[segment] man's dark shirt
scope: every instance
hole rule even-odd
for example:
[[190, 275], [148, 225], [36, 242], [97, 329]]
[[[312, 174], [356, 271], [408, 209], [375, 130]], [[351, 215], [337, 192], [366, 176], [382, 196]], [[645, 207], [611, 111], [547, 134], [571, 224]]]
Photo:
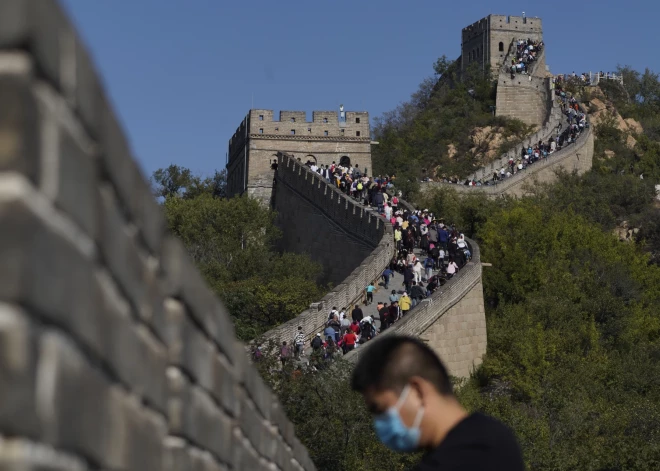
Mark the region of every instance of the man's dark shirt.
[[479, 413], [475, 413], [469, 416], [454, 427], [447, 435], [440, 445], [426, 454], [414, 471], [525, 471], [520, 449], [514, 435], [510, 429], [495, 419]]
[[413, 298], [421, 299], [425, 298], [426, 290], [422, 288], [418, 285], [414, 285], [413, 287], [412, 285], [410, 296]]
[[361, 321], [363, 318], [363, 314], [362, 310], [358, 307], [356, 308], [354, 308], [351, 314], [353, 320]]

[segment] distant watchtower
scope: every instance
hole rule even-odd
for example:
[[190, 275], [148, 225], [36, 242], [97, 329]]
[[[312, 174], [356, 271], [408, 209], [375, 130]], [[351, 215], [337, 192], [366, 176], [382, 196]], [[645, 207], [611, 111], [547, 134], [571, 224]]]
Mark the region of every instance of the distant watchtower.
[[345, 166], [358, 166], [362, 173], [372, 171], [370, 126], [368, 112], [345, 111], [342, 104], [339, 113], [335, 111], [313, 111], [311, 121], [307, 120], [306, 111], [280, 111], [279, 119], [275, 119], [273, 110], [261, 109], [251, 109], [243, 120], [230, 140], [228, 148], [228, 194], [232, 196], [246, 193], [265, 202], [269, 201], [272, 195], [273, 179], [272, 163], [276, 160], [278, 151], [289, 153], [303, 163], [310, 162], [319, 165], [330, 165], [334, 163]]
[[524, 39], [542, 40], [543, 36], [541, 19], [537, 17], [491, 15], [484, 18], [462, 29], [461, 56], [461, 71], [464, 72], [469, 65], [476, 62], [483, 68], [489, 65], [494, 72], [504, 61], [513, 40]]

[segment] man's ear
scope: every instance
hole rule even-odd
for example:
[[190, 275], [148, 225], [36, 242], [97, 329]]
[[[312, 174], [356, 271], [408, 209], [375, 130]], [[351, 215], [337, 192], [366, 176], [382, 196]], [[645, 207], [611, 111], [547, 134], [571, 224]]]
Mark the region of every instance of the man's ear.
[[422, 406], [426, 407], [429, 399], [432, 388], [429, 382], [422, 378], [418, 376], [414, 376], [409, 379], [409, 383], [411, 390], [411, 392], [415, 392], [420, 401]]

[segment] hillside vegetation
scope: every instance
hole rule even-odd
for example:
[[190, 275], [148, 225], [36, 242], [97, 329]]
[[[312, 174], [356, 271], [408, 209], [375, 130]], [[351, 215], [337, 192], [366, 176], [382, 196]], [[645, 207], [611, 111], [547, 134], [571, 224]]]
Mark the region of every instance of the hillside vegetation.
[[[489, 200], [479, 195], [461, 196], [443, 189], [420, 197], [418, 202], [453, 220], [480, 241], [482, 260], [494, 265], [484, 269], [484, 293], [487, 305], [488, 351], [482, 367], [461, 387], [461, 401], [472, 410], [482, 410], [500, 418], [513, 427], [521, 442], [529, 469], [586, 470], [660, 470], [660, 269], [658, 263], [660, 216], [653, 186], [660, 182], [660, 149], [658, 119], [660, 82], [657, 75], [647, 71], [642, 75], [623, 67], [625, 87], [608, 81], [599, 89], [578, 90], [587, 99], [598, 96], [608, 108], [595, 127], [596, 140], [593, 170], [582, 176], [562, 173], [554, 184], [540, 185], [529, 198]], [[616, 234], [623, 225], [636, 228], [624, 242]], [[620, 123], [634, 118], [642, 127]]]
[[[596, 151], [593, 170], [582, 176], [562, 174], [555, 184], [541, 185], [527, 198], [489, 200], [478, 194], [460, 195], [448, 189], [420, 196], [415, 202], [452, 221], [480, 242], [482, 260], [493, 264], [483, 270], [488, 329], [488, 352], [481, 367], [460, 385], [459, 398], [470, 411], [482, 410], [499, 418], [512, 427], [520, 440], [528, 470], [660, 470], [660, 268], [654, 263], [658, 236], [654, 186], [660, 177], [653, 162], [658, 162], [658, 136], [652, 131], [635, 132], [635, 146], [627, 144], [630, 128], [620, 129], [617, 113], [652, 127], [656, 116], [648, 110], [659, 105], [658, 96], [642, 97], [634, 94], [635, 81], [619, 92], [622, 102], [610, 97], [609, 83], [602, 90], [611, 113], [596, 126]], [[286, 369], [280, 374], [274, 367], [278, 358], [265, 358], [258, 366], [277, 394], [319, 469], [356, 470], [407, 470], [419, 455], [395, 455], [378, 443], [360, 399], [347, 386], [350, 365], [338, 365], [335, 371], [313, 373]], [[450, 90], [432, 99], [445, 100], [444, 119], [436, 122], [431, 133], [451, 135], [454, 121], [465, 118], [466, 105], [481, 117], [490, 95], [484, 93], [483, 100], [449, 102], [456, 91]], [[408, 125], [399, 127], [387, 126], [387, 139], [414, 154]], [[640, 230], [623, 243], [613, 232], [626, 220]], [[419, 96], [393, 114], [417, 113], [425, 107]], [[391, 153], [396, 172], [414, 177]], [[412, 161], [421, 168], [421, 158]]]
[[457, 176], [462, 178], [504, 153], [534, 131], [533, 127], [527, 125], [520, 120], [494, 116], [496, 92], [496, 81], [473, 64], [467, 71], [462, 82], [457, 75], [457, 65], [443, 57], [434, 64], [434, 75], [423, 81], [409, 102], [403, 103], [394, 110], [375, 120], [373, 128], [374, 138], [380, 143], [372, 148], [372, 157], [375, 174], [396, 174], [398, 186], [408, 195], [414, 193], [419, 179]]
[[323, 268], [305, 255], [276, 252], [275, 245], [282, 232], [274, 224], [275, 213], [255, 200], [245, 197], [225, 198], [225, 174], [218, 171], [212, 178], [203, 179], [185, 168], [172, 165], [155, 172], [152, 178], [156, 195], [161, 197], [170, 230], [179, 237], [210, 286], [219, 296], [229, 311], [240, 339], [246, 341], [251, 340], [275, 326], [294, 318], [325, 294], [325, 289], [317, 283]]

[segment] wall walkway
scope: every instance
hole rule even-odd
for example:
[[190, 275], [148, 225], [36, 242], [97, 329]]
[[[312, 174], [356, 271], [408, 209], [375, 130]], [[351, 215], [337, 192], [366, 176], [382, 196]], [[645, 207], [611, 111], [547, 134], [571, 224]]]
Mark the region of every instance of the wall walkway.
[[481, 192], [491, 197], [496, 197], [504, 195], [521, 196], [527, 193], [535, 184], [554, 181], [557, 170], [563, 170], [569, 172], [576, 171], [579, 175], [591, 170], [594, 150], [594, 132], [592, 128], [588, 128], [578, 139], [576, 143], [570, 145], [550, 155], [547, 159], [543, 159], [510, 177], [499, 181], [494, 185], [488, 185], [472, 187], [461, 184], [451, 184], [436, 182], [430, 182], [421, 184], [422, 191], [430, 191], [436, 188], [450, 188], [460, 193]]
[[[298, 238], [298, 250], [305, 250], [316, 243], [316, 238], [321, 237], [320, 249], [332, 255], [328, 263], [336, 262], [337, 254], [331, 247], [345, 247], [361, 239], [364, 244], [377, 244], [373, 250], [353, 271], [350, 275], [321, 301], [314, 304], [296, 318], [266, 333], [265, 339], [292, 341], [297, 332], [297, 327], [301, 325], [308, 339], [323, 330], [330, 310], [333, 306], [345, 308], [362, 300], [365, 287], [372, 281], [377, 281], [395, 253], [391, 224], [347, 196], [304, 165], [286, 154], [280, 153], [274, 195], [276, 209], [286, 214], [283, 229], [287, 231], [287, 224], [297, 224], [285, 239]], [[469, 241], [473, 250], [473, 259], [457, 275], [410, 313], [408, 317], [387, 331], [419, 336], [426, 340], [441, 356], [454, 376], [466, 377], [481, 361], [486, 349], [486, 329], [479, 248], [474, 241]], [[317, 229], [309, 227], [310, 223], [318, 224], [324, 234], [333, 234], [335, 226], [343, 228], [338, 238], [331, 243], [327, 239], [328, 235], [318, 235]], [[362, 347], [343, 357], [349, 360], [356, 360]], [[410, 210], [415, 209], [403, 200], [402, 205]]]
[[314, 470], [314, 466], [275, 398], [246, 359], [244, 347], [236, 341], [227, 311], [206, 285], [181, 244], [166, 233], [163, 215], [130, 151], [128, 143], [89, 55], [63, 10], [54, 0], [0, 0], [0, 292], [0, 469], [67, 471], [105, 470]]
[[372, 281], [378, 280], [383, 271], [387, 267], [395, 253], [392, 225], [382, 217], [347, 196], [299, 161], [284, 153], [279, 153], [273, 204], [278, 212], [279, 225], [283, 231], [287, 250], [308, 253], [336, 276], [346, 273], [331, 292], [297, 317], [267, 332], [265, 338], [292, 341], [297, 332], [297, 327], [301, 326], [308, 337], [323, 329], [330, 309], [334, 306], [341, 308], [357, 303], [362, 299], [365, 287]]
[[[444, 361], [451, 374], [457, 377], [468, 377], [473, 369], [481, 363], [487, 344], [486, 322], [483, 297], [482, 272], [479, 247], [474, 241], [468, 239], [473, 257], [455, 276], [412, 310], [409, 315], [385, 331], [382, 335], [400, 334], [417, 336], [428, 343]], [[361, 353], [369, 348], [368, 343], [343, 356], [347, 360], [356, 362]]]

